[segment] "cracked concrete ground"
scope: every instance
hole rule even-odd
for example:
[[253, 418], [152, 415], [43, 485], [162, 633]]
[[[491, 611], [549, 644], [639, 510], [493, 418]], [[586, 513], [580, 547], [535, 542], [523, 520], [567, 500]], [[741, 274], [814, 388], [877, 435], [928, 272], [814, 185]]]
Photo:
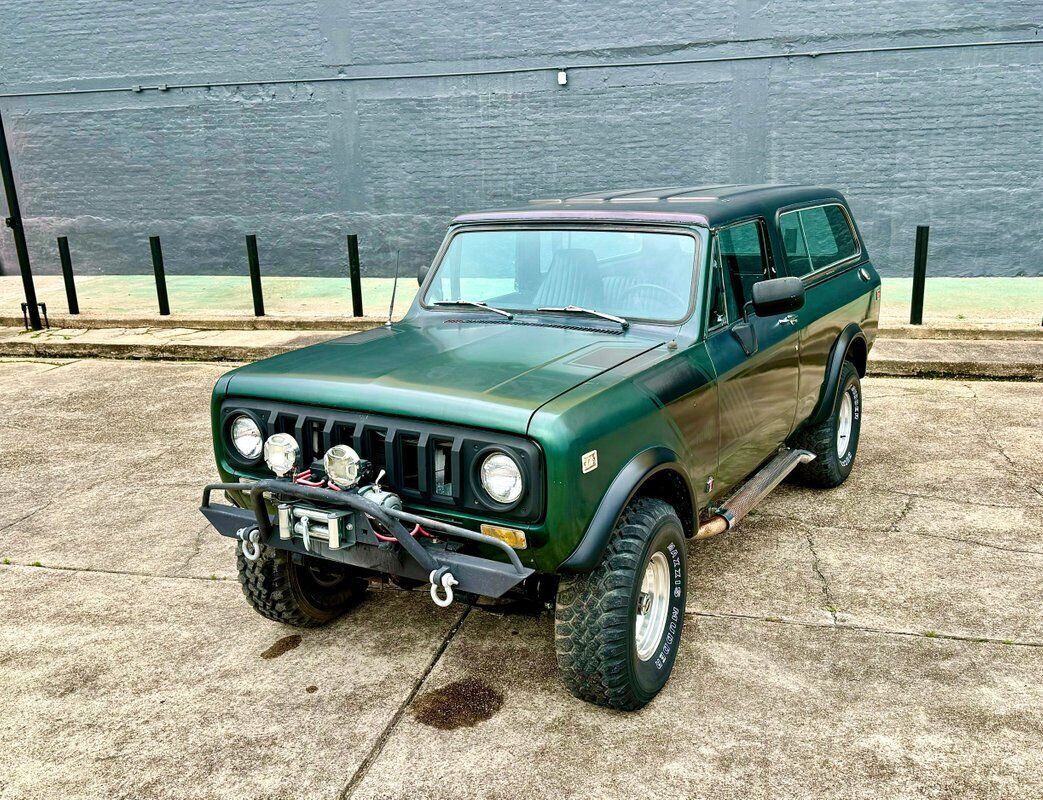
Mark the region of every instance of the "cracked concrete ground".
[[422, 595], [381, 590], [331, 627], [298, 632], [264, 620], [248, 609], [234, 580], [233, 547], [206, 527], [196, 510], [200, 485], [213, 476], [207, 414], [209, 389], [227, 365], [163, 362], [0, 360], [0, 479], [8, 489], [0, 516], [0, 601], [0, 798], [99, 797], [618, 797], [657, 793], [694, 797], [1039, 797], [1043, 792], [1043, 398], [1039, 384], [867, 379], [857, 467], [847, 485], [825, 493], [783, 485], [732, 534], [689, 546], [690, 592], [683, 646], [672, 680], [658, 700], [637, 715], [608, 712], [573, 700], [556, 680], [550, 618], [436, 608]]

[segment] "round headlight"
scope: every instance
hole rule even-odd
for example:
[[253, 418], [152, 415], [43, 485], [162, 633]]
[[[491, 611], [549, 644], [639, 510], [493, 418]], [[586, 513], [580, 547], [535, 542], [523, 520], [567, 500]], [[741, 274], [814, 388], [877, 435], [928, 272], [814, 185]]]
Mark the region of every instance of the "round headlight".
[[352, 448], [344, 444], [338, 444], [328, 450], [323, 458], [323, 465], [326, 475], [338, 485], [345, 488], [351, 488], [357, 483], [359, 475], [359, 456]]
[[482, 462], [480, 468], [480, 478], [482, 486], [491, 498], [497, 502], [505, 504], [513, 503], [519, 499], [524, 488], [521, 470], [515, 461], [504, 452], [495, 452], [486, 457]]
[[267, 465], [277, 476], [282, 477], [293, 471], [298, 464], [300, 456], [300, 449], [295, 439], [289, 433], [278, 433], [269, 437], [263, 446], [264, 458]]
[[247, 460], [253, 461], [261, 455], [263, 444], [262, 434], [259, 426], [255, 420], [246, 415], [238, 415], [232, 422], [230, 430], [232, 443], [240, 455]]

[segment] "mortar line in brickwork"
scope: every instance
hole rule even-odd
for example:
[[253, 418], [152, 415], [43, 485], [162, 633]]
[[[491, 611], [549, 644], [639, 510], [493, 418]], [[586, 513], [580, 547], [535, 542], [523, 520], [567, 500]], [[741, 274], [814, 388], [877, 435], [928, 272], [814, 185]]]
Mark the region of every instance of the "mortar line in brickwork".
[[175, 90], [223, 88], [250, 86], [409, 80], [524, 74], [565, 71], [637, 68], [800, 58], [974, 48], [1030, 45], [1043, 44], [1043, 39], [1022, 39], [967, 42], [941, 43], [843, 49], [829, 49], [773, 53], [616, 62], [557, 63], [551, 66], [509, 67], [487, 69], [393, 74], [343, 75], [302, 78], [246, 79], [241, 80], [112, 87], [96, 87], [1, 93], [0, 98], [20, 98], [126, 92], [166, 91]]

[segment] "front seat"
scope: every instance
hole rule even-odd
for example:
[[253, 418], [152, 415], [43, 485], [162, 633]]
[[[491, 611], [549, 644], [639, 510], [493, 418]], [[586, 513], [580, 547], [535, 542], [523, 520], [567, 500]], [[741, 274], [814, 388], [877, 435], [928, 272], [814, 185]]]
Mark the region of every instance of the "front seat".
[[545, 277], [537, 290], [533, 301], [535, 307], [560, 307], [572, 305], [595, 309], [603, 305], [603, 291], [596, 257], [592, 250], [580, 248], [569, 248], [556, 251]]

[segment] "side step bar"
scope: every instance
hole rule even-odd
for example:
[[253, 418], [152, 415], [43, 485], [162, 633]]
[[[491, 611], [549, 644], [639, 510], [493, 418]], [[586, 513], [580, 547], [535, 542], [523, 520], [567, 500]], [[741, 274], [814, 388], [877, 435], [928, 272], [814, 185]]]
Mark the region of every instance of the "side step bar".
[[723, 503], [709, 520], [701, 524], [693, 538], [698, 540], [712, 537], [731, 529], [790, 474], [798, 465], [812, 461], [815, 457], [814, 453], [804, 450], [784, 448], [756, 473], [734, 494]]

